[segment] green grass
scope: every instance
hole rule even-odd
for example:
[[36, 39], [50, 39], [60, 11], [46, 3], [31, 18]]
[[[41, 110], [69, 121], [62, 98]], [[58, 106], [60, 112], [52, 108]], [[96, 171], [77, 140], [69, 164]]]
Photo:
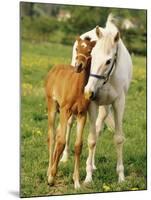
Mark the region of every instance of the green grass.
[[[126, 106], [124, 118], [124, 130], [126, 138], [124, 149], [124, 158], [126, 181], [121, 184], [117, 184], [117, 176], [115, 171], [116, 167], [116, 155], [113, 140], [113, 134], [105, 127], [101, 137], [99, 139], [96, 154], [96, 165], [98, 169], [93, 173], [93, 183], [87, 187], [83, 185], [79, 191], [75, 191], [73, 186], [72, 177], [74, 162], [74, 142], [76, 129], [75, 122], [72, 129], [72, 134], [70, 146], [70, 161], [65, 164], [60, 164], [55, 184], [52, 188], [47, 185], [47, 179], [46, 175], [48, 164], [47, 131], [47, 120], [46, 105], [43, 88], [45, 76], [52, 65], [59, 63], [70, 63], [71, 57], [72, 47], [55, 44], [41, 43], [41, 44], [22, 42], [21, 51], [22, 49], [21, 66], [21, 91], [22, 95], [21, 100], [21, 197], [52, 195], [99, 192], [116, 191], [139, 190], [143, 190], [147, 188], [146, 181], [147, 174], [146, 169], [146, 62], [145, 57], [133, 57], [134, 71], [133, 79], [131, 85], [126, 101]], [[87, 145], [87, 138], [89, 127], [88, 121], [84, 131], [84, 143], [81, 157], [80, 180], [82, 184], [86, 174], [85, 169], [85, 164], [88, 152]]]

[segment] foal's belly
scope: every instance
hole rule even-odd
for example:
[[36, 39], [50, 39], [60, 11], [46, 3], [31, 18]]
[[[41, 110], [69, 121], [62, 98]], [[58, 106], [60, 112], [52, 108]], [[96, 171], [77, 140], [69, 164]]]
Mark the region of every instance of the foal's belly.
[[117, 91], [115, 90], [113, 86], [109, 85], [104, 85], [103, 87], [98, 89], [96, 96], [96, 103], [99, 105], [107, 105], [112, 104], [117, 97], [118, 95]]

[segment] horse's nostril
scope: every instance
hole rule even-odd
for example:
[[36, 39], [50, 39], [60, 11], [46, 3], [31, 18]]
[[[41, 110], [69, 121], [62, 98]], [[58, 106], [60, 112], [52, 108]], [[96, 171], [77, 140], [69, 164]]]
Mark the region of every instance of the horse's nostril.
[[85, 92], [85, 98], [89, 100], [94, 100], [95, 96], [95, 93], [91, 91], [87, 92]]
[[91, 92], [90, 99], [92, 99], [94, 95], [94, 92]]
[[82, 63], [81, 62], [79, 67], [82, 67]]
[[91, 101], [95, 100], [95, 93], [93, 92], [91, 92], [90, 100], [93, 100]]

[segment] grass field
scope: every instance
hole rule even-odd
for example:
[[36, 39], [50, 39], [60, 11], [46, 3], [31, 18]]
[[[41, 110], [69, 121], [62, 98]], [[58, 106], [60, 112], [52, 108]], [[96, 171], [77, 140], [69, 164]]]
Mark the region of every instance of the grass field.
[[[124, 157], [126, 181], [122, 184], [118, 184], [115, 170], [116, 168], [116, 155], [113, 140], [113, 133], [111, 132], [105, 127], [101, 137], [99, 138], [96, 155], [96, 165], [98, 169], [94, 172], [93, 179], [93, 183], [87, 187], [83, 185], [79, 191], [75, 191], [73, 186], [72, 177], [74, 161], [74, 152], [75, 122], [72, 129], [72, 134], [70, 146], [70, 161], [65, 164], [60, 163], [55, 185], [52, 187], [47, 186], [47, 179], [46, 175], [48, 164], [47, 133], [47, 117], [46, 106], [43, 87], [46, 74], [53, 64], [62, 63], [70, 63], [72, 47], [55, 44], [42, 43], [40, 44], [22, 42], [21, 51], [22, 52], [21, 57], [21, 197], [52, 195], [99, 192], [120, 191], [135, 190], [143, 190], [147, 188], [146, 181], [147, 176], [146, 167], [146, 61], [145, 57], [138, 57], [133, 56], [134, 72], [132, 83], [126, 100], [126, 106], [124, 118], [124, 129], [126, 140], [124, 148]], [[85, 168], [85, 164], [88, 152], [87, 145], [87, 138], [89, 127], [88, 121], [84, 131], [84, 143], [81, 158], [80, 178], [82, 183], [86, 175]]]

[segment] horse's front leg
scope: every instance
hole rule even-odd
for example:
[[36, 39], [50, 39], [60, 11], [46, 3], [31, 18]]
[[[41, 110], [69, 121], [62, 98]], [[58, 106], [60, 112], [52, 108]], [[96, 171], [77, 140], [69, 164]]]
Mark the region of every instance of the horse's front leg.
[[66, 140], [66, 142], [65, 149], [64, 149], [62, 157], [60, 161], [63, 162], [67, 162], [69, 157], [69, 148], [70, 134], [72, 126], [73, 120], [73, 114], [69, 119], [67, 125]]
[[122, 126], [123, 117], [125, 104], [125, 96], [124, 92], [123, 92], [120, 97], [117, 98], [113, 104], [114, 113], [115, 119], [115, 131], [114, 140], [116, 148], [117, 156], [117, 165], [116, 169], [118, 176], [118, 181], [120, 182], [124, 181], [125, 178], [124, 173], [123, 156], [123, 148], [124, 140], [125, 140], [123, 131]]
[[80, 155], [82, 150], [82, 146], [83, 142], [82, 139], [84, 127], [86, 120], [86, 114], [82, 114], [84, 115], [78, 115], [77, 118], [77, 132], [75, 144], [75, 163], [73, 176], [74, 184], [74, 188], [76, 189], [80, 188], [79, 177], [80, 160]]
[[97, 138], [96, 133], [96, 123], [97, 113], [98, 107], [95, 102], [91, 102], [89, 106], [89, 108], [88, 112], [89, 116], [90, 130], [88, 138], [88, 145], [89, 153], [86, 164], [86, 177], [84, 182], [87, 183], [91, 182], [92, 180], [93, 164], [93, 158], [95, 151], [96, 142]]

